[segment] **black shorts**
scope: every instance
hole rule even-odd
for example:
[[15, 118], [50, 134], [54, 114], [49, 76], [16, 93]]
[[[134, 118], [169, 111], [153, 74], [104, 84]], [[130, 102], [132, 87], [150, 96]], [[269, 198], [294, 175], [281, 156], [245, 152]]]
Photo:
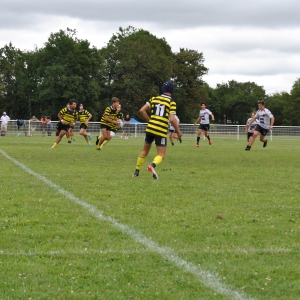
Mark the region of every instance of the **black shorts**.
[[146, 133], [145, 139], [145, 143], [148, 144], [152, 144], [154, 140], [156, 145], [156, 146], [161, 147], [166, 147], [167, 145], [167, 139], [168, 138], [159, 136], [148, 134], [150, 133]]
[[169, 129], [170, 134], [171, 133], [175, 133], [176, 131], [172, 129]]
[[63, 124], [60, 122], [58, 122], [56, 128], [56, 130], [60, 131], [63, 130], [67, 132], [69, 130], [70, 126], [68, 125]]
[[86, 124], [82, 123], [81, 125], [80, 123], [80, 129], [83, 129], [81, 128], [86, 129], [87, 129], [88, 126]]
[[266, 136], [269, 130], [269, 129], [262, 128], [260, 125], [256, 125], [255, 129], [254, 130], [259, 132], [261, 135]]
[[206, 131], [209, 131], [210, 127], [210, 125], [208, 124], [200, 124], [199, 127], [199, 129]]
[[253, 137], [253, 132], [248, 132], [247, 135], [248, 140], [252, 135]]
[[109, 131], [112, 131], [112, 128], [110, 126], [102, 124], [100, 124], [100, 129], [105, 129]]

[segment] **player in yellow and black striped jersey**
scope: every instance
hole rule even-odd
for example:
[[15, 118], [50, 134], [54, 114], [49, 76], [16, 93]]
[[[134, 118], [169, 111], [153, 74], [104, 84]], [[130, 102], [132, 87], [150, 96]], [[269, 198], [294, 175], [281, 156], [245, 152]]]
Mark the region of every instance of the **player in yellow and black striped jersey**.
[[112, 102], [111, 106], [106, 108], [104, 112], [100, 121], [100, 123], [102, 135], [97, 146], [98, 151], [105, 140], [110, 140], [111, 136], [110, 132], [112, 129], [113, 124], [118, 126], [119, 122], [117, 120], [117, 115], [119, 112], [118, 108], [120, 104], [119, 102], [120, 102], [118, 98], [114, 97], [113, 96], [111, 104]]
[[90, 146], [91, 146], [90, 140], [91, 142], [92, 138], [91, 134], [87, 133], [88, 124], [90, 120], [92, 117], [92, 115], [88, 110], [84, 109], [83, 104], [80, 104], [78, 114], [80, 122], [80, 129], [79, 134], [82, 135], [85, 139], [89, 147]]
[[[155, 167], [162, 162], [165, 157], [166, 153], [167, 138], [168, 128], [169, 121], [175, 129], [177, 133], [178, 138], [181, 139], [182, 134], [179, 129], [178, 124], [175, 118], [176, 112], [176, 103], [171, 98], [174, 88], [172, 81], [168, 81], [163, 84], [162, 91], [163, 89], [163, 94], [159, 96], [153, 97], [140, 109], [140, 113], [148, 123], [146, 130], [146, 134], [144, 146], [142, 151], [138, 157], [135, 173], [134, 172], [133, 177], [139, 176], [139, 172], [151, 148], [153, 141], [155, 141], [157, 151], [157, 155], [154, 159], [150, 166], [149, 164], [147, 168], [151, 173], [154, 179], [158, 179], [158, 176], [155, 170]], [[150, 118], [147, 113], [147, 112], [150, 108]]]
[[169, 116], [172, 114], [176, 115], [176, 103], [172, 100], [170, 96], [164, 94], [159, 96], [153, 97], [147, 103], [151, 111], [151, 117], [149, 121], [145, 132], [156, 136], [166, 137], [167, 135], [169, 124]]
[[[116, 132], [120, 127], [121, 121], [122, 120], [124, 115], [122, 114], [124, 113], [119, 112], [116, 116], [117, 119], [119, 123], [118, 125], [114, 124], [111, 126], [110, 135], [111, 138], [107, 140], [105, 140], [99, 148], [101, 150], [103, 147], [104, 146], [115, 136]], [[98, 141], [101, 139], [101, 135], [97, 137], [96, 145], [98, 145]]]
[[58, 136], [56, 141], [51, 148], [55, 148], [61, 140], [63, 136], [67, 134], [71, 125], [78, 119], [78, 114], [76, 110], [77, 102], [77, 100], [73, 99], [68, 104], [68, 106], [60, 110], [58, 114], [59, 121], [57, 125], [57, 136]]
[[[75, 138], [74, 131], [73, 131], [75, 124], [75, 120], [71, 125], [70, 123], [70, 127], [67, 134], [66, 133], [67, 140], [68, 138], [68, 143], [71, 143], [71, 141], [76, 141], [76, 136]], [[77, 114], [76, 120], [80, 119], [79, 118], [78, 111]], [[70, 107], [69, 103], [67, 103], [66, 108], [69, 109], [69, 105]]]

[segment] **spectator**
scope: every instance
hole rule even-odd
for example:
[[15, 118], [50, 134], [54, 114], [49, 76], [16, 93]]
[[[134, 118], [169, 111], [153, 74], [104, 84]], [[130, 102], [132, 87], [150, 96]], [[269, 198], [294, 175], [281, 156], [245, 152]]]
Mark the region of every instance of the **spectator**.
[[52, 133], [53, 125], [51, 121], [51, 117], [49, 116], [47, 116], [45, 117], [46, 121], [46, 129], [48, 137], [51, 137]]
[[131, 119], [129, 115], [128, 113], [124, 119], [123, 132], [121, 138], [124, 137], [126, 139], [128, 139], [129, 136], [131, 136], [130, 133], [130, 126], [129, 124], [131, 123]]
[[30, 129], [30, 136], [33, 136], [35, 131], [37, 127], [37, 123], [40, 121], [34, 116], [31, 116], [33, 117], [29, 120], [30, 122], [29, 121]]
[[8, 116], [7, 116], [6, 112], [3, 112], [3, 114], [0, 119], [1, 121], [1, 136], [5, 136], [7, 132], [7, 130], [8, 122], [10, 121], [10, 117]]
[[42, 117], [40, 121], [41, 123], [42, 135], [44, 138], [46, 131], [46, 126], [47, 122], [46, 121], [46, 117]]

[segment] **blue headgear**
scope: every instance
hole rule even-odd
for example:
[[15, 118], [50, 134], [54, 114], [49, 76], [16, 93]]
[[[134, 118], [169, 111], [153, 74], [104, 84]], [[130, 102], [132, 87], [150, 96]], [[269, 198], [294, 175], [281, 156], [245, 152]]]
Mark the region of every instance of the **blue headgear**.
[[162, 89], [163, 93], [168, 92], [172, 94], [174, 90], [174, 87], [173, 82], [169, 81], [168, 81], [164, 83]]

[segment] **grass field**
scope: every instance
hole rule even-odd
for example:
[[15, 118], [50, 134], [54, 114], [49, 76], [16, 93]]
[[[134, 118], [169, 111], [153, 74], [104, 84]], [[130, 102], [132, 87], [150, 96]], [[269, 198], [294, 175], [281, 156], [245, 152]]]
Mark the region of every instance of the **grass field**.
[[157, 169], [159, 180], [153, 180], [146, 168], [155, 155], [155, 146], [151, 151], [138, 178], [132, 178], [138, 154], [142, 148], [143, 140], [115, 138], [100, 151], [96, 151], [93, 139], [93, 147], [87, 147], [82, 137], [69, 146], [64, 138], [56, 149], [50, 149], [56, 137], [7, 137], [0, 138], [0, 230], [1, 234], [0, 255], [0, 299], [203, 299], [300, 299], [300, 190], [299, 178], [300, 160], [300, 141], [272, 141], [264, 150], [258, 140], [249, 152], [244, 150], [246, 141], [226, 141], [214, 139], [212, 147], [202, 140], [199, 148], [195, 148], [195, 141], [188, 141], [168, 147], [166, 160]]

